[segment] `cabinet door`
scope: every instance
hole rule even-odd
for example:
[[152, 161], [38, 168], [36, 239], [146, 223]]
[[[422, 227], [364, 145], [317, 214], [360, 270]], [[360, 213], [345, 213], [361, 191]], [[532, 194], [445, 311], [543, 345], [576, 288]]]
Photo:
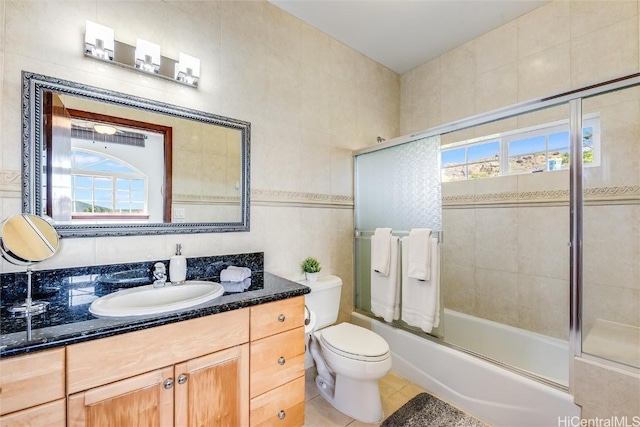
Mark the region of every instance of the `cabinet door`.
[[173, 423], [173, 399], [174, 387], [164, 383], [173, 379], [173, 367], [167, 367], [78, 393], [69, 396], [68, 407], [68, 415], [69, 427], [82, 427], [86, 426], [105, 427], [139, 426], [158, 427], [171, 427]]
[[249, 406], [249, 393], [248, 389], [249, 379], [249, 348], [248, 344], [238, 346], [175, 365], [176, 378], [175, 399], [175, 425], [179, 427], [202, 426], [248, 426]]

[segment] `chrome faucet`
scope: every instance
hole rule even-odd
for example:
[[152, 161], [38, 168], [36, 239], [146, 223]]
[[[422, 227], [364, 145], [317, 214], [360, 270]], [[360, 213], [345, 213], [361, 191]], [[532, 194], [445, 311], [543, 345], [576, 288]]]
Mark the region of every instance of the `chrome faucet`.
[[160, 262], [154, 263], [154, 268], [153, 275], [156, 280], [155, 280], [152, 287], [164, 287], [167, 279], [166, 268], [164, 264]]

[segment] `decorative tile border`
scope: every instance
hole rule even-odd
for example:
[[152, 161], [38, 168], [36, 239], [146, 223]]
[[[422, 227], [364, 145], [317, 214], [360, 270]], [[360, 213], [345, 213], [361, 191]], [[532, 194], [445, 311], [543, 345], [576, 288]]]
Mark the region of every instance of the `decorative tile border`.
[[[510, 192], [479, 194], [465, 194], [450, 196], [442, 196], [443, 208], [462, 208], [504, 205], [532, 205], [565, 204], [569, 202], [569, 190], [546, 190], [542, 191]], [[352, 209], [354, 205], [354, 196], [261, 189], [251, 189], [251, 204], [261, 206], [319, 207]], [[640, 185], [630, 186], [600, 187], [588, 188], [584, 190], [585, 202], [589, 204], [614, 203], [640, 203]], [[239, 202], [239, 196], [205, 196], [189, 194], [174, 194], [174, 202], [179, 202], [199, 204], [226, 204]], [[16, 193], [18, 198], [21, 191], [21, 171], [3, 170], [0, 174], [0, 191], [4, 193]]]
[[568, 189], [566, 190], [553, 190], [537, 191], [533, 191], [518, 193], [518, 201], [535, 202], [546, 202], [555, 201], [568, 202], [570, 193]]
[[[328, 208], [354, 209], [354, 196], [327, 194], [261, 189], [251, 189], [251, 204], [261, 206], [282, 206]], [[178, 203], [201, 204], [238, 204], [241, 199], [237, 196], [213, 196], [179, 193], [173, 195], [173, 202]], [[21, 171], [3, 170], [0, 173], [0, 193], [5, 197], [21, 198]]]
[[206, 195], [186, 194], [174, 193], [172, 199], [172, 203], [199, 204], [228, 204], [239, 205], [241, 201], [239, 196], [224, 196]]
[[21, 193], [21, 171], [6, 170], [2, 170], [0, 173], [0, 191], [4, 192], [17, 193]]
[[281, 206], [304, 207], [316, 207], [337, 208], [352, 209], [354, 205], [354, 200], [353, 196], [338, 195], [318, 193], [311, 193], [287, 191], [260, 189], [253, 189], [251, 192], [251, 204], [263, 206]]
[[[567, 204], [569, 200], [569, 190], [546, 190], [542, 191], [511, 192], [480, 194], [464, 194], [452, 196], [443, 196], [443, 208], [464, 208], [490, 206], [496, 207], [500, 206], [531, 205]], [[584, 189], [585, 204], [601, 204], [608, 203], [612, 204], [629, 203], [635, 204], [640, 203], [640, 186], [597, 187]]]
[[585, 197], [597, 199], [595, 198], [625, 197], [633, 197], [637, 198], [640, 197], [640, 185], [634, 186], [612, 187], [589, 188], [585, 190]]

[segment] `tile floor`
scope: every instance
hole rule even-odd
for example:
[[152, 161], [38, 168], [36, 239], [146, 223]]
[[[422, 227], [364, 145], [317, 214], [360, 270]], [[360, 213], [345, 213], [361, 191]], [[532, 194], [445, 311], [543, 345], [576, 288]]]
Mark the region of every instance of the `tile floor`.
[[[354, 427], [377, 426], [381, 423], [367, 424], [355, 420], [337, 410], [320, 395], [315, 383], [315, 368], [311, 368], [306, 371], [305, 400], [305, 422], [304, 427]], [[382, 401], [383, 410], [385, 417], [389, 416], [412, 398], [418, 394], [426, 390], [393, 373], [390, 373], [380, 380], [379, 384]]]

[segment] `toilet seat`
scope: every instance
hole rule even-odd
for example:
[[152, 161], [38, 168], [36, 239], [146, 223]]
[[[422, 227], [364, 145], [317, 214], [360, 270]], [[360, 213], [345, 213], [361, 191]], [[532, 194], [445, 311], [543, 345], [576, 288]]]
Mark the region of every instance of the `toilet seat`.
[[364, 328], [348, 323], [343, 323], [323, 329], [320, 338], [326, 349], [338, 355], [351, 359], [367, 362], [376, 362], [385, 360], [390, 357], [388, 343], [376, 333]]

